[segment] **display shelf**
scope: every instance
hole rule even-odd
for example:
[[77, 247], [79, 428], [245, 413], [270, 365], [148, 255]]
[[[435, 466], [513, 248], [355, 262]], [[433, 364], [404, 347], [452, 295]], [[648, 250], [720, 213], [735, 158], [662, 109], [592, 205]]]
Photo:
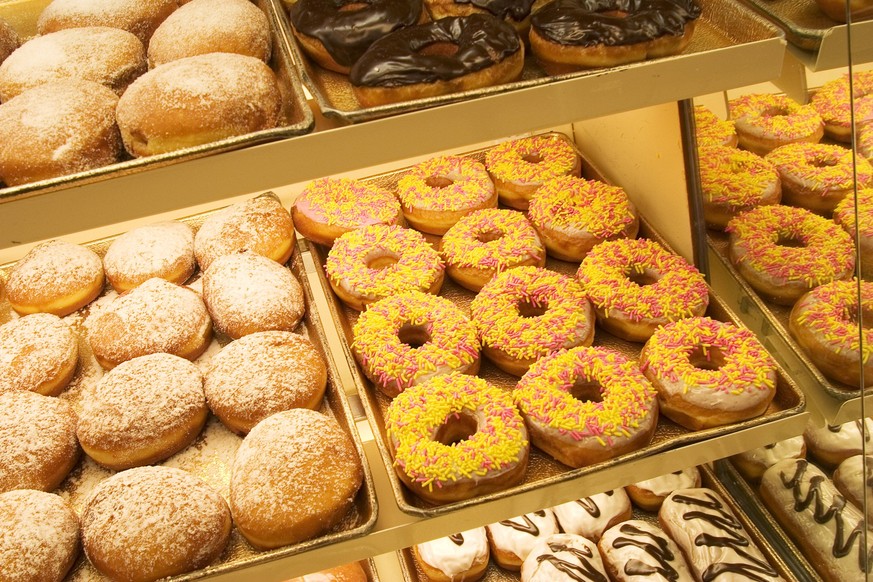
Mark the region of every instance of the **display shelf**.
[[790, 53], [812, 71], [820, 71], [845, 67], [849, 58], [849, 36], [851, 36], [851, 54], [853, 63], [864, 63], [873, 61], [873, 20], [854, 23], [850, 26], [845, 24], [828, 29], [821, 35], [821, 42], [817, 50], [807, 50], [790, 44], [788, 48]]

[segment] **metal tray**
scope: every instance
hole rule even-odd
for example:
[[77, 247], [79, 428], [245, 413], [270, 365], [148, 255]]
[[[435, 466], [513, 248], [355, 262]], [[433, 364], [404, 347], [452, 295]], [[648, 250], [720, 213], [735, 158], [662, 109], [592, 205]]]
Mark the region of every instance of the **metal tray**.
[[[233, 527], [228, 545], [218, 561], [206, 568], [167, 579], [178, 581], [194, 580], [221, 573], [242, 571], [249, 566], [291, 556], [316, 548], [366, 535], [375, 526], [378, 510], [374, 482], [355, 423], [353, 412], [341, 386], [339, 372], [330, 352], [322, 318], [316, 310], [312, 289], [306, 276], [300, 251], [296, 248], [288, 265], [303, 287], [306, 311], [299, 330], [307, 335], [324, 359], [327, 367], [328, 379], [324, 401], [319, 411], [335, 419], [352, 438], [363, 467], [364, 480], [354, 500], [354, 506], [340, 524], [329, 532], [312, 539], [273, 550], [257, 551]], [[230, 471], [236, 451], [243, 439], [229, 430], [211, 413], [204, 429], [194, 442], [182, 451], [159, 464], [183, 469], [201, 478], [227, 499], [229, 495]], [[68, 388], [58, 397], [67, 399], [78, 412], [83, 389], [99, 380], [103, 372], [93, 355], [86, 337], [85, 324], [90, 308], [86, 307], [63, 318], [78, 333], [80, 354], [78, 369]], [[84, 455], [56, 492], [69, 501], [77, 513], [81, 512], [84, 500], [95, 486], [114, 472], [101, 467]], [[66, 580], [72, 581], [103, 579], [82, 553]], [[215, 336], [207, 351], [194, 362], [202, 369], [229, 339], [222, 336]], [[115, 236], [85, 244], [102, 257]], [[7, 301], [3, 297], [0, 301], [0, 324], [14, 316]], [[205, 213], [182, 219], [196, 230], [210, 213]], [[14, 263], [0, 265], [0, 277], [5, 279]], [[115, 293], [108, 287], [97, 301], [110, 297]], [[196, 288], [199, 284], [197, 272], [187, 284]]]
[[825, 37], [830, 33], [833, 28], [846, 25], [833, 20], [822, 12], [814, 0], [740, 0], [743, 4], [747, 5], [770, 20], [785, 32], [786, 39], [792, 44], [804, 50], [815, 50], [819, 49]]
[[[651, 444], [621, 457], [586, 467], [571, 469], [532, 446], [527, 474], [520, 485], [498, 492], [444, 505], [434, 506], [420, 499], [404, 486], [393, 469], [393, 460], [387, 445], [383, 414], [391, 401], [371, 384], [358, 366], [350, 348], [353, 338], [352, 328], [360, 313], [344, 306], [330, 288], [324, 269], [328, 249], [316, 244], [309, 244], [310, 250], [316, 262], [318, 275], [327, 296], [332, 317], [341, 337], [341, 344], [374, 432], [377, 445], [383, 458], [397, 503], [401, 511], [420, 516], [432, 516], [575, 478], [581, 475], [616, 466], [626, 461], [705, 439], [717, 437], [800, 413], [805, 408], [805, 400], [801, 391], [783, 370], [779, 367], [776, 395], [770, 407], [762, 416], [736, 424], [698, 431], [690, 431], [661, 416]], [[643, 344], [624, 341], [596, 327], [594, 345], [609, 347], [637, 360]], [[512, 390], [519, 379], [498, 369], [483, 357], [479, 375], [503, 390]], [[469, 314], [469, 305], [475, 294], [462, 288], [447, 277], [440, 294], [451, 300]], [[707, 313], [710, 317], [742, 325], [721, 299], [710, 290], [710, 303]], [[364, 179], [391, 190], [408, 168]], [[579, 264], [549, 259], [546, 267], [573, 276]], [[645, 220], [641, 220], [640, 236], [654, 239], [668, 249], [666, 244]], [[583, 177], [602, 180], [602, 175], [583, 157]], [[482, 160], [487, 148], [464, 154]], [[429, 234], [428, 239], [434, 242], [438, 239]]]
[[[725, 501], [767, 559], [780, 575], [787, 580], [795, 580], [793, 562], [785, 559], [784, 548], [778, 544], [774, 544], [763, 533], [756, 522], [748, 517], [742, 498], [736, 498], [711, 468], [706, 465], [699, 466], [702, 486], [715, 490]], [[404, 577], [404, 582], [429, 582], [417, 563], [410, 548], [406, 548], [398, 552], [398, 557]], [[482, 581], [487, 582], [518, 582], [520, 578], [519, 573], [505, 570], [491, 560]], [[657, 513], [646, 512], [634, 505], [633, 518], [642, 520], [658, 525]]]
[[[364, 107], [356, 100], [347, 76], [327, 70], [317, 65], [304, 54], [292, 32], [286, 11], [282, 12], [281, 24], [290, 43], [291, 50], [302, 71], [304, 82], [318, 103], [323, 114], [349, 122], [358, 122], [488, 95], [493, 95], [582, 76], [594, 76], [630, 68], [656, 66], [659, 61], [684, 60], [693, 62], [697, 54], [757, 41], [782, 37], [782, 33], [770, 23], [753, 12], [731, 0], [698, 0], [702, 8], [702, 14], [696, 26], [690, 45], [682, 54], [608, 69], [594, 69], [549, 76], [530, 53], [526, 57], [521, 80], [510, 83], [446, 95], [372, 107]], [[290, 0], [275, 0], [282, 3]]]
[[[308, 105], [300, 78], [285, 37], [285, 27], [279, 20], [280, 9], [276, 7], [277, 0], [252, 0], [268, 16], [273, 40], [273, 53], [269, 64], [276, 74], [283, 103], [283, 109], [280, 125], [276, 127], [162, 154], [138, 158], [125, 157], [122, 161], [102, 167], [58, 177], [14, 186], [5, 186], [0, 181], [0, 204], [32, 194], [63, 189], [139, 172], [231, 150], [308, 133], [314, 128], [314, 116]], [[7, 19], [25, 40], [36, 33], [36, 20], [44, 7], [49, 4], [49, 0], [14, 0], [10, 2], [0, 2], [0, 17]]]

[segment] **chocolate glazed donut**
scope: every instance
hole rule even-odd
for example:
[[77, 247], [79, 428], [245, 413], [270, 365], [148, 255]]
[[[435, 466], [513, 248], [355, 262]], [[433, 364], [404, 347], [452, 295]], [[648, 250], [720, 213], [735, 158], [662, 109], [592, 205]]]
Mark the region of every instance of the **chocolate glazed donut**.
[[349, 77], [356, 97], [366, 107], [463, 91], [512, 81], [520, 76], [524, 59], [524, 47], [513, 26], [489, 14], [474, 14], [469, 16], [448, 18], [398, 30], [375, 42], [353, 66]]
[[396, 30], [426, 21], [427, 17], [420, 0], [297, 0], [288, 9], [293, 30], [305, 52], [321, 66], [345, 74], [373, 42]]

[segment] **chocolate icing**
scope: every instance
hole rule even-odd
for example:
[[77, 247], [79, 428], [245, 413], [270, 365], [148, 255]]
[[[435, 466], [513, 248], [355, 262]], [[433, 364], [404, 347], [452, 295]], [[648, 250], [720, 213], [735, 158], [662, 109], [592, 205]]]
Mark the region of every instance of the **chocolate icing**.
[[454, 543], [459, 546], [463, 545], [464, 541], [465, 541], [462, 534], [461, 533], [458, 533], [448, 536], [450, 540]]
[[[395, 87], [420, 83], [430, 83], [454, 79], [493, 66], [521, 49], [520, 37], [512, 26], [488, 14], [476, 14], [468, 16], [444, 18], [433, 22], [400, 29], [376, 41], [352, 67], [349, 77], [352, 84], [362, 86]], [[453, 55], [437, 54], [423, 54], [421, 50], [438, 43], [454, 44], [459, 48]]]
[[[499, 524], [523, 533], [527, 533], [533, 536], [539, 536], [540, 532], [539, 529], [529, 517], [526, 514], [520, 517], [525, 523], [520, 524], [510, 520], [504, 520], [499, 522]], [[545, 517], [545, 511], [541, 510], [534, 513], [540, 517]]]
[[549, 548], [553, 553], [565, 552], [570, 553], [580, 561], [580, 565], [564, 560], [553, 554], [544, 554], [537, 556], [536, 561], [540, 563], [547, 561], [556, 569], [576, 581], [608, 582], [607, 577], [603, 573], [599, 572], [595, 566], [591, 564], [589, 558], [593, 558], [593, 552], [587, 548], [574, 548], [563, 543], [547, 542]]
[[453, 0], [457, 4], [470, 4], [475, 7], [487, 11], [497, 17], [503, 19], [508, 17], [516, 21], [523, 21], [530, 13], [534, 0]]
[[649, 576], [657, 574], [668, 580], [679, 580], [679, 574], [670, 563], [675, 560], [674, 554], [670, 551], [666, 537], [657, 536], [652, 533], [643, 530], [631, 524], [622, 524], [619, 531], [629, 536], [636, 536], [635, 538], [620, 536], [613, 541], [613, 547], [618, 548], [629, 546], [638, 547], [657, 561], [658, 566], [652, 566], [636, 559], [632, 559], [625, 563], [624, 571], [629, 576]]
[[[349, 67], [361, 56], [372, 43], [391, 32], [403, 27], [412, 26], [418, 22], [422, 13], [422, 4], [420, 0], [298, 0], [288, 8], [290, 22], [299, 33], [315, 38], [323, 44], [327, 52], [338, 64]], [[362, 9], [339, 10], [344, 6], [366, 4]]]
[[[532, 28], [541, 36], [549, 41], [563, 45], [582, 46], [617, 46], [646, 42], [664, 36], [681, 36], [687, 24], [700, 16], [700, 7], [692, 0], [555, 0], [534, 13], [531, 19]], [[616, 12], [625, 14], [625, 16], [613, 14]]]

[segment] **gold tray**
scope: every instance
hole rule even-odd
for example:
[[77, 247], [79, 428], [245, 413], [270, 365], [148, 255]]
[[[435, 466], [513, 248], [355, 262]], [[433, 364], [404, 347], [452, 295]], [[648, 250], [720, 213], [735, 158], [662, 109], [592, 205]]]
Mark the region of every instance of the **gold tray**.
[[[498, 492], [444, 505], [434, 506], [420, 499], [404, 486], [393, 469], [393, 459], [387, 447], [383, 414], [391, 401], [371, 384], [358, 366], [350, 348], [353, 338], [352, 328], [360, 313], [344, 306], [330, 288], [324, 268], [328, 249], [310, 242], [309, 249], [316, 262], [318, 275], [327, 296], [332, 318], [340, 334], [342, 347], [369, 419], [399, 507], [402, 511], [419, 516], [432, 516], [575, 478], [581, 475], [616, 466], [626, 461], [705, 439], [717, 437], [800, 413], [805, 407], [804, 395], [783, 370], [779, 367], [776, 395], [768, 410], [757, 418], [726, 426], [698, 431], [690, 431], [661, 416], [652, 442], [647, 446], [617, 458], [583, 468], [571, 469], [531, 445], [529, 466], [525, 479], [520, 485]], [[594, 345], [609, 347], [637, 360], [643, 344], [624, 341], [596, 327]], [[479, 375], [498, 387], [509, 391], [515, 387], [518, 378], [499, 370], [483, 356]], [[439, 294], [451, 300], [467, 313], [475, 294], [461, 287], [447, 277]], [[725, 303], [710, 290], [710, 303], [707, 313], [710, 317], [742, 325]], [[390, 190], [409, 168], [363, 179]], [[579, 264], [548, 259], [547, 268], [572, 276], [576, 273]], [[640, 237], [650, 238], [669, 248], [645, 220], [641, 220]], [[583, 177], [604, 181], [601, 174], [583, 157]], [[486, 149], [464, 154], [482, 160]], [[561, 133], [550, 133], [556, 139], [568, 139]], [[434, 235], [427, 235], [431, 242], [438, 240]]]
[[[281, 0], [252, 0], [267, 15], [272, 34], [273, 50], [269, 64], [276, 74], [283, 104], [283, 110], [279, 126], [158, 155], [136, 158], [125, 157], [122, 161], [102, 167], [58, 177], [14, 186], [6, 186], [0, 181], [0, 203], [31, 194], [58, 190], [109, 179], [249, 146], [308, 133], [314, 128], [314, 116], [308, 105], [301, 82], [285, 36], [285, 29], [280, 20], [281, 9], [276, 4]], [[9, 2], [0, 2], [0, 17], [8, 20], [24, 40], [36, 34], [36, 20], [43, 9], [51, 0], [13, 0]]]
[[[785, 558], [782, 547], [773, 543], [760, 531], [756, 522], [749, 518], [742, 498], [736, 498], [724, 485], [720, 477], [706, 465], [699, 466], [702, 486], [712, 489], [722, 497], [767, 559], [780, 575], [787, 580], [796, 579], [795, 570], [792, 569], [793, 563]], [[398, 552], [398, 557], [404, 577], [404, 582], [429, 582], [417, 563], [410, 548], [406, 548]], [[491, 559], [482, 582], [518, 582], [520, 578], [519, 573], [502, 569]], [[648, 512], [634, 506], [633, 511], [633, 519], [639, 519], [658, 525], [657, 513]]]
[[[510, 83], [440, 96], [372, 107], [363, 107], [354, 96], [348, 77], [320, 67], [305, 55], [293, 34], [286, 10], [282, 10], [281, 26], [289, 40], [292, 53], [301, 68], [304, 81], [324, 115], [350, 122], [358, 122], [488, 95], [493, 95], [577, 77], [601, 75], [610, 71], [619, 71], [635, 67], [658, 67], [658, 62], [677, 60], [694, 60], [697, 54], [761, 40], [778, 38], [783, 35], [776, 27], [750, 10], [730, 0], [698, 0], [702, 8], [702, 14], [696, 26], [690, 45], [682, 54], [608, 69], [594, 69], [549, 76], [531, 54], [527, 54], [521, 79]], [[285, 6], [292, 0], [275, 0]]]
[[815, 50], [819, 49], [825, 36], [829, 34], [832, 28], [845, 25], [834, 20], [824, 14], [814, 0], [739, 0], [770, 20], [785, 32], [786, 39], [791, 43], [805, 50]]
[[[250, 566], [302, 553], [312, 549], [362, 536], [372, 530], [376, 522], [378, 509], [374, 483], [360, 437], [355, 427], [354, 415], [341, 385], [339, 373], [330, 351], [322, 319], [316, 309], [312, 289], [306, 276], [299, 246], [287, 264], [303, 287], [306, 310], [300, 326], [324, 359], [329, 375], [323, 403], [319, 411], [335, 419], [352, 438], [363, 467], [364, 479], [348, 515], [331, 531], [315, 538], [273, 550], [255, 551], [234, 526], [227, 547], [217, 562], [203, 569], [167, 579], [177, 581], [195, 580], [217, 574], [241, 571]], [[159, 464], [183, 469], [201, 478], [228, 499], [232, 461], [243, 438], [228, 430], [211, 412], [205, 427], [195, 441], [185, 449]], [[78, 413], [82, 392], [85, 387], [99, 380], [103, 372], [93, 355], [86, 337], [85, 324], [90, 309], [86, 307], [63, 318], [79, 336], [79, 364], [74, 377], [67, 389], [58, 397], [68, 400]], [[95, 486], [114, 472], [101, 467], [84, 455], [56, 492], [70, 502], [78, 515], [86, 497]], [[104, 579], [82, 553], [68, 576], [67, 581]], [[216, 336], [203, 355], [195, 361], [201, 369], [230, 339], [223, 336]], [[116, 236], [85, 244], [102, 257]], [[15, 316], [4, 297], [0, 302], [0, 325]], [[204, 213], [182, 219], [196, 230], [211, 213]], [[0, 264], [0, 278], [6, 279], [14, 263]], [[198, 286], [198, 271], [186, 285]], [[109, 286], [98, 301], [115, 293]]]

